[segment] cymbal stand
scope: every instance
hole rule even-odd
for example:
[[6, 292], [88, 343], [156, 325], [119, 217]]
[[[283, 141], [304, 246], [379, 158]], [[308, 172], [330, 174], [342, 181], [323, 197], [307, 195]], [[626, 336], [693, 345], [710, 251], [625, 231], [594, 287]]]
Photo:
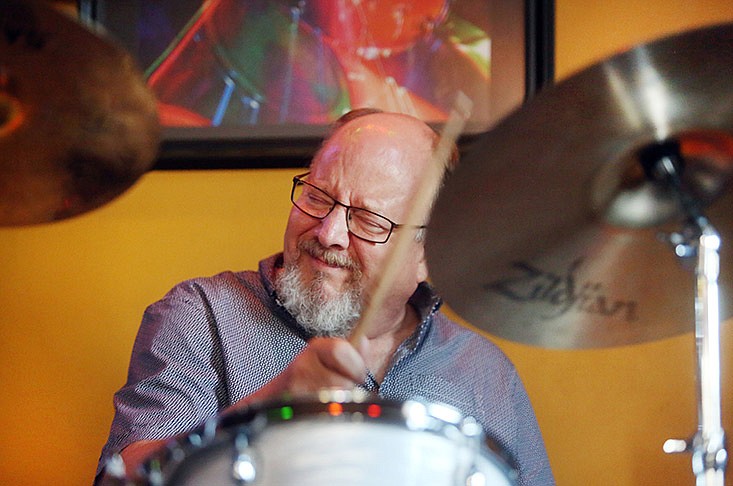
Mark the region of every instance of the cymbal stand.
[[721, 414], [720, 370], [720, 327], [718, 277], [720, 268], [719, 255], [721, 240], [717, 231], [702, 213], [698, 203], [683, 190], [680, 178], [683, 163], [681, 156], [667, 153], [658, 157], [653, 167], [654, 179], [663, 179], [677, 194], [689, 221], [682, 233], [671, 235], [677, 256], [684, 257], [696, 256], [695, 275], [695, 332], [697, 357], [698, 401], [698, 430], [690, 440], [670, 439], [665, 442], [663, 449], [668, 453], [692, 452], [692, 468], [696, 478], [696, 486], [724, 486], [724, 474], [727, 461], [727, 452], [725, 448], [725, 433], [722, 427]]

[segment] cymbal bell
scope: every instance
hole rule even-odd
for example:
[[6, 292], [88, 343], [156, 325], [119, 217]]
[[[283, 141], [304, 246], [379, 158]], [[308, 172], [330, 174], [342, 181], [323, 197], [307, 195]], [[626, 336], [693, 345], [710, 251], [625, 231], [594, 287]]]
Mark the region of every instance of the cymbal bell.
[[[719, 284], [722, 303], [733, 296], [733, 30], [733, 23], [690, 31], [633, 48], [590, 67], [541, 92], [483, 136], [472, 147], [439, 196], [428, 231], [427, 254], [431, 278], [448, 305], [471, 324], [491, 334], [517, 342], [551, 348], [589, 348], [637, 344], [694, 331], [694, 262], [682, 254], [689, 205], [702, 212], [721, 235]], [[658, 167], [650, 162], [673, 160], [688, 204], [684, 205], [671, 186], [653, 174]], [[730, 318], [733, 306], [722, 306], [720, 318]]]
[[43, 223], [71, 217], [98, 207], [122, 193], [150, 168], [157, 153], [160, 132], [155, 102], [132, 58], [113, 43], [88, 30], [72, 18], [41, 1], [5, 0], [0, 6], [0, 115], [0, 227]]

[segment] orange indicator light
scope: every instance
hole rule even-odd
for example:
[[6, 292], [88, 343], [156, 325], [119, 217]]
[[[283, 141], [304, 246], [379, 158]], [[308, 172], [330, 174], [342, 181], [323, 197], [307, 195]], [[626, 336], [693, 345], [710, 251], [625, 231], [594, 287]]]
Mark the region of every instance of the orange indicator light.
[[338, 416], [342, 414], [343, 412], [343, 408], [341, 404], [339, 403], [333, 403], [333, 402], [328, 404], [328, 411], [330, 415], [334, 416]]

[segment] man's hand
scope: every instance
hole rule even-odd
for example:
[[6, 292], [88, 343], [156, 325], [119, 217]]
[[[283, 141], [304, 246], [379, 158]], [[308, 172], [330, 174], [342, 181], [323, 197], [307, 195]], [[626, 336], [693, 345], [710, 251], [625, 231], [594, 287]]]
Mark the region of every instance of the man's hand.
[[285, 380], [283, 384], [283, 392], [295, 395], [312, 393], [324, 388], [338, 388], [349, 389], [363, 382], [367, 374], [367, 368], [360, 352], [347, 340], [339, 338], [314, 338], [284, 371], [281, 376]]

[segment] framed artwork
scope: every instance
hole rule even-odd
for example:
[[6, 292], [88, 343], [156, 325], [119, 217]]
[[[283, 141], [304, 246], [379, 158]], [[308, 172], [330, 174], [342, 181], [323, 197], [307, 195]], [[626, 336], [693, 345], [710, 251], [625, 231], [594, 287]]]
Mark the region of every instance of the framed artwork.
[[458, 145], [464, 147], [553, 79], [554, 3], [549, 1], [475, 0], [79, 0], [81, 20], [115, 39], [136, 58], [157, 101], [164, 134], [157, 169], [191, 169], [289, 167], [306, 165], [333, 121], [351, 108], [373, 107], [412, 114], [441, 129], [460, 91], [473, 101], [473, 110]]

